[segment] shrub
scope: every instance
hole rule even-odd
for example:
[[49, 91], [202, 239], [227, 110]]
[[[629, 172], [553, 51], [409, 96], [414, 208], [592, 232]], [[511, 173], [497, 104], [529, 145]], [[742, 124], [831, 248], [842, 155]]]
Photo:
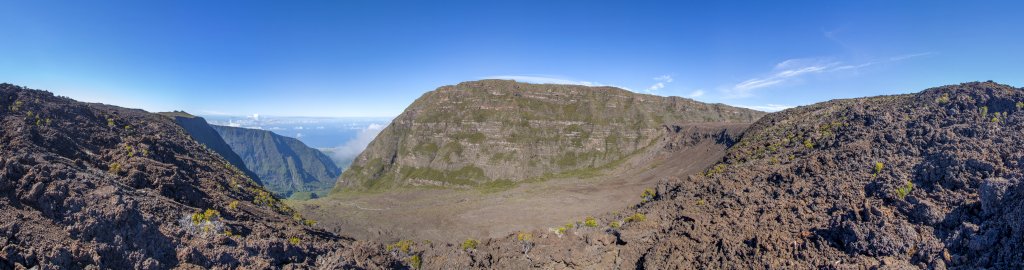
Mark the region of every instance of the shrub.
[[981, 106], [979, 110], [981, 115], [984, 117], [986, 117], [988, 112], [988, 107], [986, 106]]
[[900, 200], [904, 200], [907, 195], [914, 189], [914, 184], [911, 182], [907, 181], [903, 186], [897, 188], [895, 192], [896, 192], [897, 198], [898, 196]]
[[616, 221], [611, 221], [609, 225], [610, 228], [617, 229], [621, 227], [620, 223]]
[[517, 235], [517, 240], [521, 242], [524, 254], [526, 254], [532, 249], [533, 245], [534, 245], [532, 241], [533, 235], [529, 233], [521, 232]]
[[944, 93], [942, 96], [936, 99], [936, 102], [940, 104], [944, 104], [949, 103], [950, 99], [948, 93]]
[[461, 247], [463, 250], [467, 250], [476, 249], [477, 245], [478, 245], [478, 241], [474, 239], [467, 239], [461, 245]]
[[523, 242], [528, 242], [532, 240], [533, 236], [531, 233], [521, 232], [517, 235], [517, 240]]
[[236, 210], [238, 208], [239, 202], [240, 201], [234, 200], [228, 204], [227, 209], [232, 210]]
[[706, 172], [705, 171], [705, 176], [709, 176], [708, 177], [724, 172], [725, 166], [725, 164], [717, 164]]
[[655, 196], [655, 191], [652, 189], [648, 188], [644, 190], [641, 196], [643, 202], [647, 202], [653, 200]]
[[393, 251], [405, 253], [409, 253], [410, 252], [412, 247], [415, 243], [411, 240], [402, 240], [395, 243], [387, 245], [386, 248], [387, 251]]
[[804, 146], [809, 149], [813, 149], [815, 146], [811, 139], [808, 138], [804, 140], [803, 143]]
[[119, 173], [121, 167], [119, 163], [116, 162], [111, 164], [108, 170], [110, 174], [115, 174], [115, 175]]
[[258, 190], [256, 195], [253, 200], [253, 203], [258, 204], [256, 205], [268, 206], [272, 205], [274, 203], [274, 199], [270, 194], [269, 192], [261, 190]]
[[416, 269], [420, 269], [422, 266], [422, 260], [420, 256], [418, 255], [413, 255], [407, 261], [412, 268]]
[[300, 239], [296, 237], [292, 237], [290, 238], [289, 239], [289, 243], [292, 245], [299, 245], [301, 243], [301, 239]]
[[644, 214], [640, 213], [635, 213], [635, 214], [631, 216], [626, 218], [625, 221], [626, 223], [633, 222], [642, 222], [646, 220], [646, 216]]
[[874, 167], [873, 170], [873, 176], [877, 176], [882, 170], [884, 168], [884, 164], [881, 162], [876, 162]]
[[114, 128], [116, 125], [113, 119], [112, 118], [108, 118], [107, 120], [107, 124], [109, 128]]
[[1019, 109], [1017, 110], [1024, 109], [1024, 102], [1017, 101], [1019, 102], [1016, 103], [1016, 108]]
[[310, 219], [305, 219], [303, 222], [304, 225], [309, 226], [315, 226], [317, 223], [317, 221]]
[[705, 200], [703, 199], [698, 199], [696, 203], [696, 205], [700, 206], [705, 204]]
[[204, 237], [222, 234], [229, 234], [225, 225], [220, 218], [220, 213], [216, 210], [208, 209], [204, 211], [185, 215], [179, 220], [179, 224], [186, 232], [190, 234]]
[[584, 224], [587, 227], [597, 227], [597, 222], [595, 218], [593, 217], [588, 217], [590, 216], [586, 217]]

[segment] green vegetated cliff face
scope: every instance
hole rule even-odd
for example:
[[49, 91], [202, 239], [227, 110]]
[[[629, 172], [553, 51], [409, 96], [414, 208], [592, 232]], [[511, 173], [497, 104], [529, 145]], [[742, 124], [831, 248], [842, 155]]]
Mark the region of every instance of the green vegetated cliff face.
[[334, 186], [335, 182], [341, 171], [329, 157], [317, 150], [309, 147], [297, 139], [281, 136], [269, 131], [243, 128], [211, 125], [230, 147], [236, 153], [241, 157], [247, 167], [259, 176], [266, 188], [270, 191], [282, 197], [287, 197], [297, 192], [309, 192], [329, 189]]
[[504, 80], [483, 80], [442, 87], [422, 95], [377, 136], [342, 175], [335, 190], [376, 190], [405, 186], [453, 187], [458, 188], [508, 184], [523, 180], [565, 176], [583, 175], [592, 170], [605, 167], [642, 150], [656, 142], [664, 133], [663, 125], [673, 123], [726, 122], [749, 123], [762, 116], [761, 112], [718, 104], [708, 104], [678, 97], [667, 97], [639, 94], [612, 87], [592, 87], [572, 85], [530, 84]]

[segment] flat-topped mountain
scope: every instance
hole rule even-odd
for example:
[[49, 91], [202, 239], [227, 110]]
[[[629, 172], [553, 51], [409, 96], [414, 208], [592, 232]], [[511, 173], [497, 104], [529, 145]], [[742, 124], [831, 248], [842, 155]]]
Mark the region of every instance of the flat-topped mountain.
[[764, 113], [718, 104], [707, 104], [683, 98], [638, 94], [612, 87], [593, 87], [569, 85], [532, 84], [503, 80], [483, 80], [442, 87], [422, 95], [377, 136], [342, 175], [334, 191], [378, 189], [407, 186], [424, 186], [462, 188], [497, 185], [562, 176], [584, 175], [598, 169], [610, 167], [652, 145], [663, 136], [665, 124], [727, 122], [745, 123], [754, 121]]
[[327, 156], [318, 150], [309, 147], [297, 139], [278, 135], [270, 131], [263, 130], [212, 125], [212, 129], [216, 131], [233, 151], [239, 155], [247, 167], [255, 172], [268, 190], [282, 197], [288, 197], [297, 192], [307, 193], [332, 189], [342, 170]]

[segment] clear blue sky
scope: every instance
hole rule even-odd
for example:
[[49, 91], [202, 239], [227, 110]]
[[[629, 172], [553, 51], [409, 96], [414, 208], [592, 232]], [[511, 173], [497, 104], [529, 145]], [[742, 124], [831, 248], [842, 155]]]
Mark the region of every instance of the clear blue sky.
[[73, 98], [157, 111], [180, 109], [201, 114], [251, 114], [299, 116], [394, 116], [423, 93], [442, 85], [486, 78], [517, 78], [521, 80], [622, 86], [636, 92], [693, 97], [702, 101], [768, 108], [801, 105], [837, 98], [913, 92], [928, 87], [977, 80], [990, 80], [1024, 87], [1024, 5], [1011, 2], [967, 1], [705, 1], [692, 3], [644, 1], [543, 1], [140, 1], [1, 1], [0, 11], [0, 81], [50, 90]]

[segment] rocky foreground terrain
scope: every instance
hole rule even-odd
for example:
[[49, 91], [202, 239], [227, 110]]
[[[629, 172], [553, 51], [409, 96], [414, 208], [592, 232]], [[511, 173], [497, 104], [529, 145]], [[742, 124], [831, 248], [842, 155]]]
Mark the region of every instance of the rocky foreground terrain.
[[[263, 200], [261, 188], [243, 179], [220, 158], [191, 140], [169, 119], [139, 111], [73, 101], [10, 85], [0, 85], [2, 140], [0, 147], [0, 211], [1, 267], [86, 268], [129, 268], [212, 267], [283, 268], [564, 269], [1013, 269], [1024, 268], [1024, 204], [1024, 185], [1020, 184], [1024, 154], [1019, 148], [1024, 140], [1024, 89], [987, 82], [937, 87], [913, 94], [830, 101], [767, 115], [748, 128], [720, 162], [695, 175], [678, 175], [635, 197], [635, 206], [544, 230], [528, 230], [498, 238], [432, 243], [414, 240], [383, 244], [355, 242], [304, 225], [271, 198]], [[212, 221], [222, 221], [236, 236], [210, 235], [192, 225], [209, 225]], [[197, 217], [206, 208], [221, 212]]]
[[[98, 104], [81, 103], [45, 92], [0, 83], [0, 214], [0, 269], [92, 269], [245, 268], [252, 269], [310, 267], [316, 264], [318, 255], [333, 252], [343, 257], [332, 259], [332, 265], [340, 267], [369, 266], [378, 268], [396, 265], [390, 257], [379, 257], [376, 261], [368, 259], [377, 248], [371, 245], [360, 252], [362, 245], [312, 227], [314, 221], [302, 218], [220, 156], [195, 141], [170, 118], [142, 111]], [[365, 258], [359, 264], [354, 258]]]

